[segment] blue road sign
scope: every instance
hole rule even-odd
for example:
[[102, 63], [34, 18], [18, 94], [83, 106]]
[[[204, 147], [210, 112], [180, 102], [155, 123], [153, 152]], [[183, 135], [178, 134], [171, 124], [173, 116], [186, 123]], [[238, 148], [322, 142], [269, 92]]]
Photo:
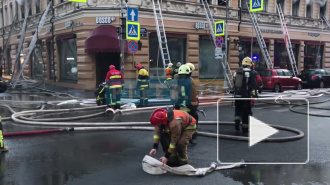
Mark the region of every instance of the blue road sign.
[[132, 41], [132, 39], [128, 44], [128, 49], [130, 53], [136, 53], [138, 49], [138, 45], [136, 41]]
[[136, 22], [126, 22], [126, 36], [127, 40], [140, 40], [140, 24]]
[[214, 26], [215, 32], [215, 36], [220, 36], [225, 35], [225, 22], [223, 21], [217, 21], [219, 22], [215, 22], [215, 28]]
[[264, 4], [263, 0], [250, 0], [250, 10], [251, 12], [262, 11], [263, 9], [263, 2]]
[[127, 20], [133, 22], [138, 22], [138, 10], [139, 9], [135, 8], [128, 7], [127, 12]]

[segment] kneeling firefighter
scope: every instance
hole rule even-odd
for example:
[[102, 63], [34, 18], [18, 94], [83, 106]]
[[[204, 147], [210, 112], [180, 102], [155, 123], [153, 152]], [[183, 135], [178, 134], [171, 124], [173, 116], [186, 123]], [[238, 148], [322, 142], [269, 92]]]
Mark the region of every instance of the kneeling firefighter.
[[[242, 62], [242, 67], [238, 68], [234, 74], [234, 97], [237, 98], [251, 98], [251, 97], [256, 95], [256, 78], [250, 68], [252, 61], [252, 59], [248, 57], [245, 57]], [[242, 132], [247, 133], [249, 129], [249, 115], [252, 115], [251, 102], [251, 100], [235, 100], [235, 127], [236, 131], [240, 131], [240, 123], [242, 120]]]
[[196, 131], [196, 120], [191, 116], [187, 113], [183, 111], [177, 110], [168, 111], [164, 109], [158, 108], [151, 115], [150, 119], [150, 123], [155, 127], [154, 141], [153, 148], [149, 154], [150, 156], [155, 155], [158, 148], [159, 141], [166, 155], [160, 158], [161, 162], [170, 166], [178, 166], [183, 165], [188, 163], [187, 146], [192, 136]]

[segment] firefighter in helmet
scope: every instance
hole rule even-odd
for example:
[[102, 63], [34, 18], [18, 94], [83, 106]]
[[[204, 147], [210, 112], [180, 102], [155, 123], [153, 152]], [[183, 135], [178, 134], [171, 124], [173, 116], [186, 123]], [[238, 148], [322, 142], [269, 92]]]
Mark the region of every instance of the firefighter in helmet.
[[147, 90], [149, 87], [149, 74], [147, 70], [141, 65], [143, 64], [137, 64], [136, 67], [137, 71], [138, 69], [138, 74], [137, 85], [136, 85], [140, 92], [140, 105], [143, 106], [147, 106], [148, 104]]
[[[256, 95], [256, 78], [250, 68], [252, 61], [253, 60], [249, 57], [245, 57], [242, 61], [242, 67], [238, 68], [234, 74], [234, 97], [237, 98], [251, 98], [251, 97]], [[249, 129], [249, 115], [252, 115], [251, 100], [235, 100], [235, 127], [236, 131], [240, 131], [240, 124], [242, 121], [242, 132], [247, 133]]]

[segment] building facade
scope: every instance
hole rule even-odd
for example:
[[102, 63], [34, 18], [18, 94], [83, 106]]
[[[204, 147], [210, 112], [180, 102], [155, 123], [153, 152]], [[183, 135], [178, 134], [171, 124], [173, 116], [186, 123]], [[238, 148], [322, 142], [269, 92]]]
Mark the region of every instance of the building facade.
[[[120, 3], [115, 0], [87, 0], [87, 3], [75, 3], [64, 0], [54, 0], [53, 14], [50, 10], [43, 28], [38, 37], [38, 41], [27, 64], [24, 69], [24, 75], [33, 79], [43, 79], [47, 82], [62, 86], [86, 89], [94, 88], [104, 80], [109, 65], [113, 64], [118, 68], [123, 67], [125, 79], [133, 86], [138, 73], [134, 66], [139, 63], [149, 70], [151, 79], [156, 79], [160, 76], [164, 76], [163, 65], [158, 52], [158, 42], [151, 0], [128, 0], [128, 6], [139, 8], [139, 22], [143, 31], [141, 35], [142, 48], [135, 54], [129, 54], [126, 48], [124, 58], [124, 66], [120, 66], [120, 42], [118, 38], [117, 28], [120, 27]], [[260, 28], [268, 48], [274, 67], [291, 69], [276, 7], [276, 3], [280, 4], [284, 12], [294, 53], [299, 71], [311, 68], [323, 68], [330, 69], [330, 32], [325, 23], [319, 19], [323, 16], [330, 20], [330, 0], [264, 0], [264, 11], [256, 13]], [[210, 36], [203, 6], [199, 0], [188, 0], [184, 1], [170, 0], [163, 0], [162, 5], [163, 16], [171, 60], [174, 65], [178, 62], [184, 63], [189, 62], [195, 64], [197, 70], [193, 74], [194, 80], [199, 84], [211, 85], [215, 84], [219, 86], [223, 84], [223, 76], [222, 66], [214, 58], [214, 50], [211, 43]], [[26, 1], [4, 0], [0, 9], [0, 23], [2, 35], [0, 45], [2, 49], [8, 37], [10, 28], [16, 14], [18, 15], [18, 20], [15, 24], [2, 68], [3, 76], [10, 78], [14, 71], [20, 69], [20, 64], [15, 67], [17, 49], [25, 16], [29, 16], [27, 29], [19, 64], [22, 62], [28, 51], [28, 47], [35, 32], [41, 16], [47, 5], [47, 1], [38, 0]], [[263, 59], [246, 5], [248, 0], [230, 0], [228, 14], [228, 62], [232, 71], [238, 67], [239, 59], [245, 56], [255, 56], [257, 68], [264, 68]], [[210, 9], [216, 21], [226, 19], [226, 1], [220, 0], [209, 0]], [[30, 5], [32, 11], [26, 14]]]

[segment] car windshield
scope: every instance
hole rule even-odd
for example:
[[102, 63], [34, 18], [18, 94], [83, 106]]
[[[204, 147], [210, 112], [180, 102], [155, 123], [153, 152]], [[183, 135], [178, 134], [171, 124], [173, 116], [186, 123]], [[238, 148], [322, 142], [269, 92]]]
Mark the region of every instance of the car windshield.
[[282, 71], [284, 72], [285, 76], [292, 76], [293, 75], [290, 71], [286, 70]]
[[315, 73], [315, 71], [309, 70], [304, 70], [306, 71], [302, 71], [301, 74], [302, 75], [314, 75]]
[[272, 76], [272, 71], [259, 71], [260, 76]]

